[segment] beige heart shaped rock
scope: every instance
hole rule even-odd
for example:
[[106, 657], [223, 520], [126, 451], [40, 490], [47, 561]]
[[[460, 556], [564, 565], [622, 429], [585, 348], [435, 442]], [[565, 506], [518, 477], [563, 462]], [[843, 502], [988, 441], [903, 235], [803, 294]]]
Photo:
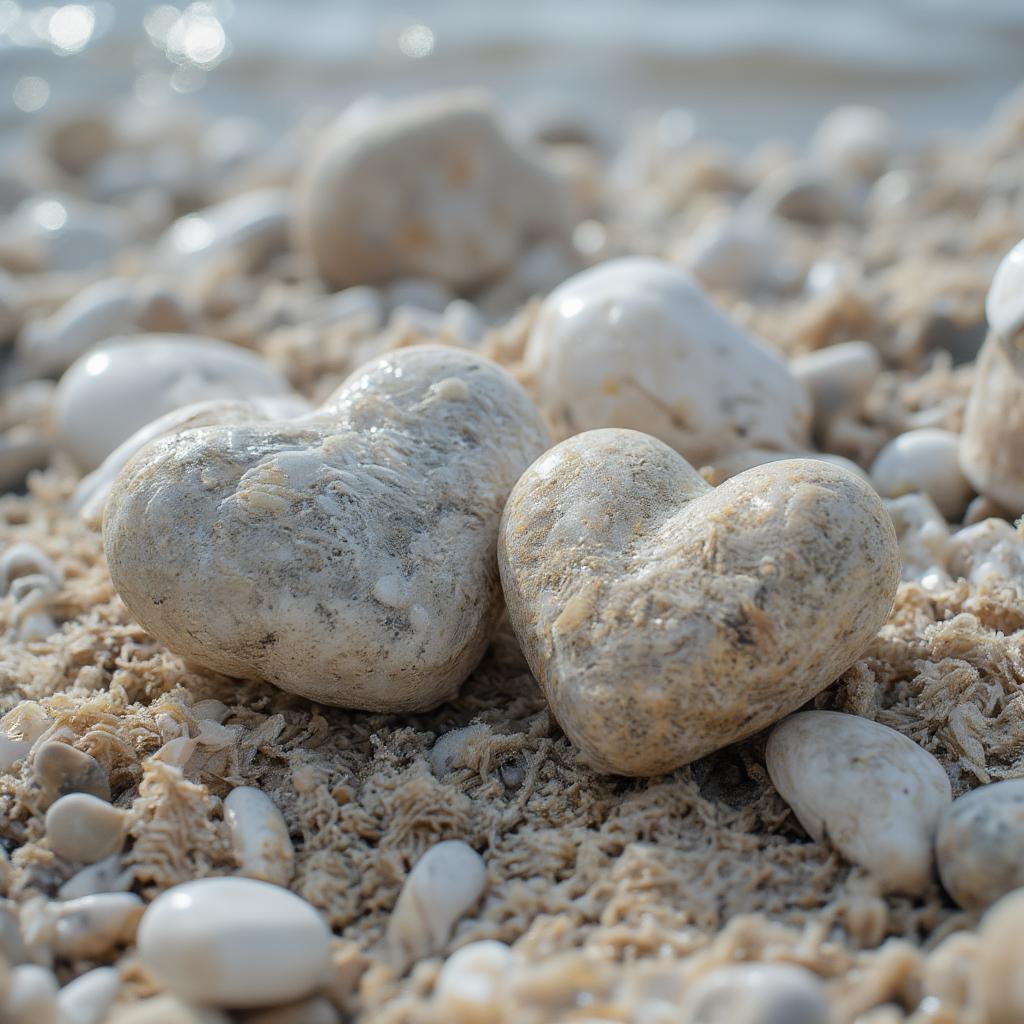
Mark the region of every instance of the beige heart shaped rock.
[[142, 626], [173, 650], [223, 674], [262, 679], [324, 703], [377, 711], [426, 709], [452, 697], [485, 650], [502, 603], [495, 553], [500, 515], [511, 486], [548, 441], [540, 415], [514, 379], [485, 358], [450, 347], [420, 346], [391, 353], [356, 372], [321, 408], [309, 416], [277, 423], [209, 426], [158, 439], [135, 456], [116, 479], [104, 514], [104, 544], [114, 586]]
[[854, 662], [887, 618], [899, 577], [899, 555], [893, 526], [874, 490], [859, 477], [820, 460], [787, 460], [753, 468], [712, 489], [681, 456], [653, 437], [629, 430], [605, 429], [579, 434], [554, 447], [530, 467], [514, 487], [502, 519], [498, 560], [511, 621], [530, 665], [565, 733], [596, 769], [630, 776], [666, 772], [767, 727], [821, 691]]

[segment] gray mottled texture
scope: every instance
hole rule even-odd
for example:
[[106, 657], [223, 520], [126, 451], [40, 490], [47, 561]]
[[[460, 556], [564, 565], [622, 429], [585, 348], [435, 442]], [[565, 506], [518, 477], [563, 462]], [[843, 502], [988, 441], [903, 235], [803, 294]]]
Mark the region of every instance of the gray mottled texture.
[[1012, 890], [1024, 886], [1024, 779], [1012, 779], [983, 786], [959, 798], [946, 809], [941, 820], [936, 843], [937, 862], [943, 886], [959, 905], [970, 910], [982, 910]]
[[420, 346], [391, 353], [356, 372], [314, 415], [285, 423], [206, 427], [158, 440], [129, 462], [114, 485], [104, 516], [104, 543], [114, 585], [142, 626], [173, 650], [228, 675], [259, 678], [325, 703], [378, 711], [426, 709], [452, 697], [484, 651], [502, 604], [495, 554], [500, 513], [515, 479], [548, 442], [538, 411], [512, 377], [482, 357], [448, 347]]
[[712, 490], [678, 454], [654, 438], [630, 430], [608, 429], [581, 434], [554, 447], [526, 472], [513, 491], [503, 517], [499, 554], [504, 589], [515, 632], [561, 726], [597, 769], [636, 776], [664, 772], [761, 730], [821, 691], [854, 661], [882, 625], [891, 607], [899, 572], [895, 533], [878, 497], [862, 479], [818, 460], [783, 461], [751, 469]]

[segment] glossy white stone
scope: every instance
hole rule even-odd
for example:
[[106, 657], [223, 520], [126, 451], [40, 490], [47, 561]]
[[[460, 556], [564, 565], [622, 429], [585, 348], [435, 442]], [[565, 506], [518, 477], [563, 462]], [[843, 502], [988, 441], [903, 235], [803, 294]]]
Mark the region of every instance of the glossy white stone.
[[813, 839], [834, 845], [844, 857], [868, 871], [886, 891], [921, 895], [932, 877], [933, 843], [941, 815], [952, 800], [951, 786], [944, 769], [933, 756], [896, 730], [861, 717], [826, 711], [810, 711], [797, 713], [776, 726], [768, 740], [766, 762], [773, 783]]
[[256, 787], [241, 786], [233, 789], [224, 800], [224, 815], [229, 827], [236, 860], [240, 875], [287, 887], [294, 870], [294, 851], [284, 817], [270, 798]]
[[990, 328], [1006, 339], [1012, 339], [1024, 326], [1024, 239], [1015, 245], [1003, 258], [996, 270], [986, 297], [985, 312]]
[[284, 396], [292, 393], [287, 381], [259, 355], [222, 341], [186, 335], [148, 335], [116, 339], [85, 354], [66, 371], [58, 387], [54, 406], [58, 442], [86, 471], [94, 468], [125, 439], [158, 416], [191, 403], [214, 398], [248, 399], [257, 396]]
[[232, 1009], [270, 1006], [303, 998], [313, 992], [324, 981], [327, 969], [330, 929], [312, 906], [284, 888], [257, 880], [230, 877], [202, 879], [178, 885], [162, 893], [146, 910], [137, 932], [137, 950], [144, 965], [170, 992], [186, 999]]
[[525, 361], [545, 413], [560, 437], [600, 427], [623, 427], [650, 433], [699, 466], [735, 449], [761, 448], [795, 451], [809, 447], [810, 401], [782, 358], [731, 321], [684, 270], [647, 257], [630, 257], [605, 263], [570, 278], [546, 298], [528, 340]]
[[514, 959], [512, 951], [506, 944], [493, 940], [481, 940], [461, 947], [446, 960], [439, 973], [434, 990], [434, 1007], [439, 1017], [450, 1024], [490, 1024], [500, 1016], [498, 1006], [502, 984], [510, 969]]
[[46, 835], [50, 848], [58, 855], [74, 863], [90, 864], [104, 859], [121, 850], [126, 834], [129, 814], [92, 795], [81, 793], [73, 793], [56, 800], [46, 812]]
[[112, 967], [98, 967], [79, 976], [59, 990], [57, 997], [60, 1024], [101, 1024], [118, 995], [121, 988], [121, 980], [117, 969]]
[[90, 895], [52, 905], [56, 915], [56, 925], [53, 947], [58, 955], [69, 959], [96, 958], [106, 954], [117, 945], [131, 942], [145, 907], [140, 897], [133, 893], [119, 892]]

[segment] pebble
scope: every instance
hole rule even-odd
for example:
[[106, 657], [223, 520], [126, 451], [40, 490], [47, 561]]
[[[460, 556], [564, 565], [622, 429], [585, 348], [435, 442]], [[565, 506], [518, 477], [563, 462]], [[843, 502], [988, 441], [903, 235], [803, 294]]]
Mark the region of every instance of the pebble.
[[770, 778], [805, 830], [818, 842], [830, 842], [848, 860], [862, 867], [887, 891], [919, 896], [927, 889], [932, 875], [933, 844], [939, 821], [952, 799], [950, 782], [939, 762], [916, 743], [885, 725], [856, 716], [826, 711], [809, 711], [793, 715], [775, 728], [767, 741], [766, 759]]
[[421, 857], [408, 875], [389, 919], [386, 932], [386, 942], [395, 960], [404, 966], [442, 951], [448, 942], [458, 922], [478, 904], [484, 892], [487, 880], [486, 867], [482, 857], [462, 840], [447, 840], [435, 844]]
[[53, 724], [39, 705], [33, 701], [23, 701], [0, 719], [0, 772], [9, 772], [14, 765], [28, 754], [34, 744]]
[[34, 320], [25, 325], [17, 340], [17, 356], [20, 364], [30, 375], [53, 375], [61, 373], [90, 348], [114, 336], [126, 333], [136, 326], [141, 309], [135, 282], [120, 278], [111, 278], [97, 282], [82, 289], [48, 318]]
[[345, 320], [363, 329], [368, 333], [379, 330], [384, 324], [386, 317], [386, 309], [383, 296], [377, 288], [362, 285], [350, 287], [322, 297], [306, 307], [304, 320], [319, 326], [328, 326]]
[[759, 217], [772, 216], [816, 227], [823, 227], [855, 218], [857, 210], [855, 200], [848, 189], [822, 169], [811, 164], [798, 163], [781, 166], [766, 176], [739, 206], [742, 215]]
[[777, 230], [766, 220], [734, 217], [702, 224], [688, 240], [678, 254], [679, 259], [705, 287], [755, 295], [787, 292], [799, 285], [801, 274], [793, 260], [787, 256], [785, 245]]
[[282, 1007], [277, 1007], [246, 1014], [243, 1019], [244, 1024], [338, 1024], [341, 1019], [339, 1012], [325, 997], [316, 997]]
[[313, 407], [298, 395], [288, 395], [277, 398], [255, 398], [247, 401], [232, 399], [213, 399], [188, 404], [159, 416], [138, 429], [109, 454], [98, 467], [79, 481], [68, 505], [90, 526], [99, 527], [108, 495], [117, 477], [134, 455], [155, 439], [202, 426], [251, 423], [264, 419], [305, 415]]
[[128, 215], [116, 207], [90, 203], [55, 193], [40, 193], [20, 204], [7, 221], [8, 244], [37, 253], [38, 269], [53, 271], [77, 271], [105, 267], [130, 239], [131, 233]]
[[216, 398], [247, 399], [256, 396], [284, 396], [292, 393], [287, 381], [259, 355], [222, 341], [189, 335], [145, 335], [119, 338], [82, 356], [64, 374], [57, 389], [54, 410], [58, 442], [85, 470], [93, 470], [122, 442], [159, 415], [198, 401]]
[[134, 878], [134, 871], [131, 867], [125, 868], [120, 853], [116, 853], [81, 869], [59, 887], [57, 895], [60, 900], [70, 900], [101, 893], [116, 892], [125, 892], [131, 888]]
[[44, 967], [31, 964], [23, 964], [12, 968], [10, 980], [10, 985], [2, 1010], [4, 1024], [64, 1024], [59, 1019], [57, 980], [51, 971]]
[[901, 558], [903, 579], [921, 583], [930, 578], [937, 582], [945, 583], [948, 579], [946, 572], [949, 556], [948, 548], [950, 537], [949, 525], [929, 497], [915, 492], [896, 499], [885, 500], [884, 505], [896, 529]]
[[145, 907], [140, 897], [133, 893], [119, 892], [86, 896], [54, 905], [57, 915], [53, 949], [58, 956], [70, 959], [88, 958], [93, 959], [106, 955], [117, 945], [130, 943], [134, 939], [137, 927]]
[[998, 503], [1014, 516], [1024, 515], [1024, 448], [1018, 442], [1024, 431], [1024, 353], [1017, 342], [1024, 323], [1024, 244], [1022, 240], [1004, 259], [996, 273], [986, 301], [986, 315], [992, 328], [979, 353], [965, 412], [960, 448], [960, 464], [964, 474], [978, 492]]
[[102, 1024], [120, 991], [121, 982], [117, 969], [112, 967], [99, 967], [84, 973], [63, 987], [57, 996], [60, 1024]]
[[323, 981], [327, 970], [330, 930], [313, 907], [286, 889], [249, 878], [205, 878], [168, 888], [148, 907], [138, 928], [137, 947], [141, 962], [167, 990], [179, 997], [220, 1007], [255, 1008], [299, 1000], [311, 994]]
[[33, 779], [40, 790], [41, 806], [46, 809], [58, 798], [74, 792], [86, 793], [108, 802], [111, 798], [109, 779], [105, 770], [92, 756], [65, 743], [51, 741], [41, 745], [36, 751], [33, 761]]
[[836, 344], [796, 357], [790, 361], [790, 370], [809, 392], [813, 407], [815, 436], [819, 439], [825, 438], [830, 423], [840, 416], [855, 416], [859, 414], [864, 401], [878, 377], [882, 367], [880, 354], [874, 346], [864, 341], [851, 341]]
[[28, 474], [33, 470], [41, 468], [46, 465], [53, 452], [53, 445], [48, 437], [32, 434], [11, 437], [12, 432], [6, 435], [0, 435], [0, 493], [15, 490], [22, 487]]
[[896, 437], [883, 448], [871, 466], [870, 474], [873, 483], [882, 497], [893, 498], [910, 493], [923, 493], [930, 497], [942, 514], [952, 522], [961, 518], [974, 493], [971, 485], [960, 470], [958, 459], [959, 436], [952, 431], [933, 428], [923, 428], [906, 432]]
[[229, 826], [233, 848], [240, 875], [287, 887], [294, 873], [294, 851], [284, 817], [267, 795], [255, 787], [241, 786], [233, 789], [224, 800], [224, 816]]
[[1024, 970], [1024, 890], [1018, 889], [1004, 896], [986, 912], [979, 927], [977, 953], [974, 957], [971, 988], [981, 1020], [986, 1024], [1019, 1024], [1024, 1018], [1024, 986], [1020, 983]]
[[503, 603], [493, 555], [502, 506], [514, 481], [549, 442], [539, 414], [512, 376], [480, 356], [450, 347], [417, 346], [398, 350], [359, 369], [315, 414], [294, 425], [209, 428], [155, 441], [121, 473], [111, 493], [104, 522], [104, 546], [115, 587], [143, 628], [178, 653], [222, 674], [263, 680], [324, 703], [376, 711], [425, 710], [451, 697], [483, 655]]
[[939, 874], [945, 889], [962, 908], [969, 910], [983, 910], [1014, 889], [1024, 886], [1024, 779], [1012, 779], [982, 786], [960, 797], [945, 809], [938, 830], [936, 852]]
[[680, 1018], [681, 1024], [832, 1024], [833, 1019], [823, 985], [813, 973], [797, 965], [781, 963], [746, 963], [720, 967], [699, 978], [683, 997]]
[[823, 119], [811, 143], [811, 150], [815, 158], [826, 168], [867, 182], [874, 181], [886, 171], [893, 157], [897, 134], [896, 126], [892, 118], [883, 110], [865, 105], [847, 105], [836, 108]]
[[764, 729], [820, 692], [856, 660], [887, 618], [898, 582], [899, 560], [894, 529], [875, 492], [861, 478], [817, 459], [789, 460], [756, 467], [713, 489], [676, 453], [653, 438], [633, 431], [609, 429], [584, 433], [555, 446], [527, 470], [513, 490], [505, 510], [499, 542], [499, 562], [511, 625], [560, 725], [593, 768], [626, 776], [664, 773]]
[[84, 793], [71, 793], [55, 801], [46, 812], [46, 833], [50, 847], [57, 855], [75, 863], [91, 864], [104, 859], [119, 851], [125, 839], [128, 813], [118, 809], [95, 796]]
[[428, 278], [457, 291], [486, 282], [510, 268], [526, 245], [536, 237], [567, 234], [569, 227], [569, 194], [562, 182], [523, 145], [512, 141], [489, 102], [475, 92], [432, 94], [385, 106], [370, 118], [342, 118], [324, 136], [302, 171], [296, 190], [294, 226], [300, 249], [310, 255], [323, 279], [339, 287], [395, 281], [404, 277]]
[[541, 307], [526, 348], [525, 366], [534, 379], [543, 409], [559, 437], [600, 427], [626, 427], [652, 434], [698, 466], [733, 450], [755, 448], [797, 451], [809, 447], [810, 402], [783, 359], [727, 318], [688, 274], [669, 264], [647, 257], [631, 257], [607, 262], [572, 277], [550, 294]]
[[172, 224], [157, 244], [157, 256], [168, 268], [181, 271], [192, 270], [205, 261], [229, 253], [239, 260], [239, 271], [251, 272], [264, 265], [270, 257], [287, 246], [291, 192], [284, 188], [263, 188], [242, 193], [215, 205], [183, 216]]
[[493, 940], [481, 940], [462, 947], [446, 960], [439, 973], [435, 984], [433, 1001], [437, 1016], [448, 1024], [490, 1024], [500, 1017], [497, 1007], [502, 984], [511, 967], [514, 958], [511, 949], [504, 943]]
[[162, 995], [115, 1007], [103, 1024], [233, 1024], [228, 1016], [213, 1008], [197, 1006], [189, 1002], [178, 999], [172, 996]]

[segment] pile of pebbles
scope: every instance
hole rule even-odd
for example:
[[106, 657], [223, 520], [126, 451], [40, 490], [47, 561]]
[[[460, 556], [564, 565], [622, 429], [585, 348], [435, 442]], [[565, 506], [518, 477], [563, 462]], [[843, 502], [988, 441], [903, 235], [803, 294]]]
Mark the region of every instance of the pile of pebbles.
[[[745, 156], [670, 129], [679, 117], [640, 118], [615, 154], [586, 131], [532, 132], [474, 92], [366, 102], [273, 141], [258, 126], [178, 114], [148, 125], [131, 109], [66, 118], [27, 135], [0, 177], [0, 329], [5, 383], [0, 420], [0, 681], [0, 1018], [13, 1024], [557, 1021], [711, 1024], [999, 1024], [1024, 1019], [1024, 711], [1024, 535], [1015, 523], [1024, 512], [1024, 98], [1009, 99], [973, 141], [907, 152], [884, 112], [855, 106], [830, 113], [803, 152], [772, 142]], [[718, 918], [679, 887], [704, 875]]]

